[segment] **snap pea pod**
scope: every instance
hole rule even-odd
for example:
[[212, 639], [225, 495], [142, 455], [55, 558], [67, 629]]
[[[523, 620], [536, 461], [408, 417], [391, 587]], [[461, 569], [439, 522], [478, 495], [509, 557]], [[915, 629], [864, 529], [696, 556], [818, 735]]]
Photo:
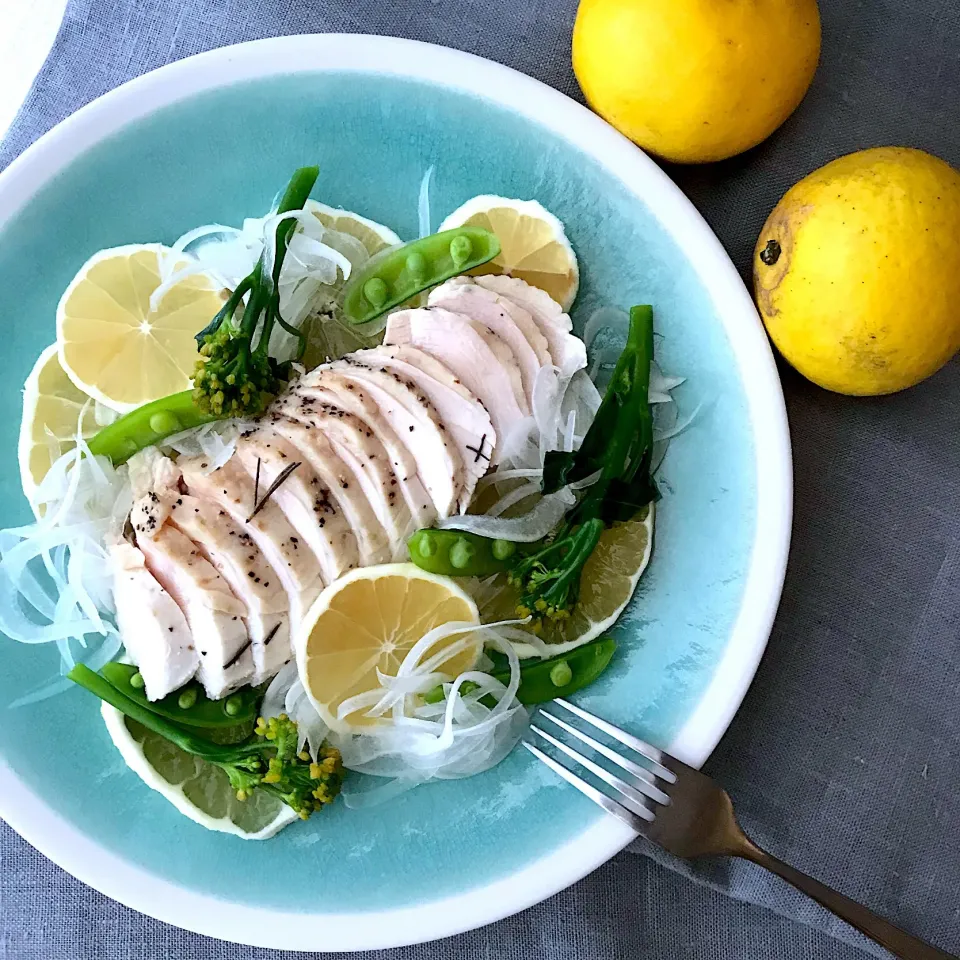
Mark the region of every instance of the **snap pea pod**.
[[142, 676], [135, 665], [112, 662], [105, 665], [100, 672], [107, 681], [121, 693], [153, 713], [166, 718], [183, 727], [193, 728], [195, 732], [217, 742], [226, 742], [245, 739], [253, 731], [263, 694], [261, 689], [246, 686], [221, 700], [210, 700], [197, 682], [191, 682], [158, 701], [148, 701]]
[[[611, 638], [599, 638], [566, 653], [546, 660], [528, 661], [521, 666], [521, 679], [517, 697], [524, 705], [534, 705], [570, 695], [592, 683], [603, 673], [611, 661], [616, 648], [616, 641]], [[493, 674], [503, 682], [509, 682], [509, 671]]]
[[179, 432], [219, 419], [217, 415], [203, 412], [194, 402], [192, 389], [156, 400], [136, 408], [102, 429], [88, 442], [91, 454], [108, 456], [115, 466], [121, 464], [139, 451]]
[[416, 531], [407, 542], [411, 560], [415, 565], [429, 572], [446, 576], [473, 576], [482, 577], [509, 570], [520, 554], [521, 548], [535, 549], [539, 544], [520, 544], [500, 539], [491, 539], [467, 532], [426, 528]]
[[343, 288], [343, 316], [351, 324], [362, 324], [370, 322], [419, 293], [459, 274], [488, 262], [500, 253], [501, 247], [495, 234], [479, 227], [461, 227], [435, 234], [382, 251], [353, 273]]
[[[616, 642], [611, 638], [600, 638], [561, 655], [544, 660], [529, 660], [521, 663], [521, 676], [517, 697], [522, 704], [530, 706], [550, 701], [558, 697], [566, 697], [594, 682], [608, 666], [616, 649]], [[427, 703], [437, 703], [444, 699], [445, 694], [442, 686], [438, 686], [423, 696]], [[490, 674], [506, 685], [510, 681], [510, 669], [497, 668]], [[461, 691], [467, 693], [476, 688], [476, 684], [467, 683], [462, 684]], [[493, 707], [493, 698], [488, 696], [482, 702]]]

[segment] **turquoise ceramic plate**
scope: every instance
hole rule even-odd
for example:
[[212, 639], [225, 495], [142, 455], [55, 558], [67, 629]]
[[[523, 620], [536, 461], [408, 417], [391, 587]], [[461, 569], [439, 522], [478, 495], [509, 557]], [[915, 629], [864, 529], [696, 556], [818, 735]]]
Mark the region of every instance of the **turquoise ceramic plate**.
[[[690, 378], [677, 394], [686, 410], [704, 404], [694, 425], [672, 444], [664, 467], [655, 556], [628, 613], [615, 630], [623, 650], [611, 671], [581, 698], [586, 706], [699, 764], [712, 750], [739, 704], [763, 650], [781, 589], [790, 523], [791, 481], [787, 426], [775, 367], [750, 299], [720, 245], [684, 197], [642, 153], [589, 112], [547, 87], [500, 66], [464, 54], [400, 40], [358, 36], [312, 36], [271, 40], [219, 50], [166, 67], [114, 91], [61, 124], [0, 176], [0, 410], [0, 448], [8, 453], [1, 476], [0, 525], [26, 520], [14, 457], [21, 385], [39, 351], [54, 339], [54, 312], [61, 292], [86, 258], [100, 248], [145, 241], [170, 242], [188, 227], [207, 222], [235, 223], [264, 211], [294, 166], [319, 163], [318, 198], [389, 224], [406, 238], [416, 234], [418, 189], [426, 166], [434, 165], [433, 222], [479, 192], [538, 199], [563, 220], [583, 269], [578, 322], [599, 304], [654, 303], [664, 369]], [[623, 829], [521, 750], [492, 772], [468, 782], [427, 785], [381, 808], [360, 812], [339, 807], [262, 844], [207, 832], [185, 819], [126, 769], [108, 741], [95, 703], [79, 689], [34, 706], [5, 710], [0, 728], [0, 814], [34, 845], [79, 878], [136, 909], [205, 934], [270, 947], [332, 950], [383, 947], [438, 937], [495, 920], [550, 895], [594, 869], [631, 839]], [[0, 706], [56, 672], [57, 651], [0, 641]]]

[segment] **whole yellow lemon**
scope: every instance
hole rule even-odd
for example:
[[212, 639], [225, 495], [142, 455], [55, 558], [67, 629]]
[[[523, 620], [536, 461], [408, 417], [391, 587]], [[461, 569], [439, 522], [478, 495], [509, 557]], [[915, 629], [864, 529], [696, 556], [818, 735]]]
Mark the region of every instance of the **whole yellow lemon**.
[[574, 70], [588, 103], [600, 115], [644, 149], [672, 161], [692, 163], [724, 159], [743, 152], [768, 137], [797, 107], [812, 82], [820, 51], [820, 19], [816, 0], [582, 0], [575, 20], [572, 50]]
[[787, 361], [806, 377], [829, 390], [852, 395], [881, 395], [910, 387], [937, 371], [960, 349], [960, 172], [925, 151], [893, 147], [869, 149], [840, 158], [815, 171], [790, 189], [772, 212], [758, 240], [754, 258], [754, 285], [757, 303], [770, 336]]

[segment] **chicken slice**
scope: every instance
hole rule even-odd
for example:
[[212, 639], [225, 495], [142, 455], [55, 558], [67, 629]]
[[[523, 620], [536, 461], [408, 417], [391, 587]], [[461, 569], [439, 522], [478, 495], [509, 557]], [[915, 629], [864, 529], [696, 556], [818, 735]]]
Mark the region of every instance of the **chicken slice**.
[[281, 579], [242, 527], [222, 508], [210, 501], [184, 494], [168, 495], [167, 504], [168, 522], [193, 541], [203, 556], [218, 572], [245, 607], [244, 617], [252, 646], [255, 685], [271, 677], [293, 656], [290, 638], [290, 603]]
[[286, 415], [304, 422], [313, 422], [311, 409], [318, 404], [333, 404], [350, 413], [383, 444], [403, 498], [417, 527], [433, 526], [437, 516], [433, 503], [419, 476], [416, 460], [383, 415], [378, 405], [368, 394], [365, 388], [329, 369], [323, 369], [317, 375], [309, 374], [300, 379], [283, 397], [283, 411]]
[[398, 374], [415, 382], [432, 403], [443, 420], [456, 444], [466, 471], [466, 480], [460, 501], [461, 512], [466, 510], [477, 482], [487, 471], [497, 442], [497, 436], [486, 408], [445, 366], [429, 354], [409, 345], [393, 345], [358, 352], [355, 356], [378, 364], [384, 369]]
[[198, 675], [209, 697], [217, 700], [251, 679], [254, 671], [250, 637], [243, 617], [246, 610], [225, 581], [190, 540], [170, 524], [165, 524], [151, 536], [139, 535], [136, 543], [143, 554], [147, 568], [182, 611], [194, 640], [199, 657]]
[[529, 312], [518, 304], [500, 297], [493, 291], [475, 284], [468, 278], [456, 278], [441, 285], [430, 293], [428, 303], [464, 315], [488, 328], [509, 347], [519, 367], [524, 395], [528, 406], [532, 407], [534, 386], [538, 372], [542, 366], [552, 363], [547, 341]]
[[318, 561], [276, 503], [269, 499], [254, 517], [249, 518], [254, 506], [254, 481], [235, 457], [210, 474], [205, 473], [205, 459], [200, 457], [188, 458], [182, 457], [177, 461], [189, 494], [218, 504], [244, 532], [238, 536], [244, 545], [256, 546], [275, 570], [287, 593], [291, 623], [295, 625], [324, 586]]
[[289, 435], [290, 421], [296, 422], [299, 431], [319, 431], [329, 442], [340, 459], [350, 470], [357, 488], [362, 491], [389, 539], [391, 559], [405, 555], [404, 545], [413, 528], [410, 510], [399, 488], [398, 480], [385, 447], [370, 427], [353, 414], [331, 401], [309, 404], [309, 415], [304, 418], [295, 415], [300, 405], [297, 397], [290, 405], [294, 411], [293, 416], [286, 413], [287, 398], [280, 398], [272, 407], [270, 413], [271, 426], [293, 443], [298, 443], [297, 437]]
[[474, 329], [500, 364], [500, 368], [509, 380], [514, 399], [518, 407], [525, 415], [529, 415], [531, 408], [524, 390], [523, 381], [519, 365], [515, 356], [508, 344], [499, 337], [493, 330], [476, 320], [466, 317], [467, 321]]
[[264, 423], [257, 429], [242, 436], [238, 442], [235, 457], [250, 476], [255, 478], [259, 469], [259, 499], [263, 499], [276, 480], [294, 464], [298, 464], [266, 500], [275, 502], [306, 545], [316, 556], [325, 582], [330, 583], [345, 572], [358, 566], [363, 559], [358, 549], [360, 535], [353, 527], [343, 504], [340, 487], [346, 470], [331, 452], [329, 457], [318, 457], [316, 463]]
[[509, 434], [510, 428], [528, 413], [518, 405], [510, 375], [485, 338], [479, 334], [467, 318], [440, 308], [397, 311], [389, 317], [384, 343], [388, 345], [409, 344], [431, 355], [445, 366], [471, 391], [481, 400], [489, 413], [496, 433], [501, 440]]
[[110, 546], [109, 550], [113, 566], [117, 625], [127, 652], [138, 668], [144, 679], [147, 697], [152, 701], [160, 699], [180, 687], [193, 677], [198, 668], [200, 659], [189, 627], [181, 609], [148, 569], [142, 552], [125, 540]]
[[261, 444], [266, 441], [269, 449], [278, 450], [285, 458], [293, 457], [304, 463], [290, 479], [298, 479], [307, 484], [316, 509], [318, 490], [322, 498], [324, 488], [328, 491], [324, 506], [322, 532], [332, 537], [338, 521], [344, 523], [354, 546], [348, 563], [337, 575], [359, 564], [364, 566], [386, 562], [391, 556], [391, 547], [387, 533], [351, 469], [338, 455], [333, 445], [324, 433], [298, 421], [279, 415], [265, 419], [260, 431], [250, 438], [251, 442], [261, 434]]
[[546, 339], [553, 365], [559, 368], [563, 376], [571, 376], [578, 370], [586, 368], [587, 362], [586, 348], [582, 340], [572, 334], [572, 323], [570, 318], [548, 294], [518, 278], [494, 275], [485, 275], [474, 279], [477, 285], [497, 294], [505, 300], [510, 300], [528, 311]]
[[354, 385], [356, 391], [363, 390], [377, 403], [383, 416], [413, 456], [417, 465], [417, 471], [439, 515], [446, 518], [456, 511], [463, 485], [463, 466], [454, 444], [436, 410], [430, 402], [416, 387], [395, 374], [385, 373], [348, 355], [324, 368], [340, 373]]

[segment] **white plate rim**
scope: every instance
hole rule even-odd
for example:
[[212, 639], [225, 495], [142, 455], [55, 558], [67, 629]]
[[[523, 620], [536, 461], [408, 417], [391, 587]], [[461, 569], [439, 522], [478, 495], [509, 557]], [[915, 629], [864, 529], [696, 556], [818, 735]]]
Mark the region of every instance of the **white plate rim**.
[[[682, 249], [698, 249], [697, 273], [712, 299], [740, 368], [751, 372], [744, 380], [754, 437], [757, 477], [756, 533], [740, 611], [713, 679], [668, 750], [690, 763], [701, 766], [728, 727], [753, 678], [769, 636], [785, 576], [792, 518], [792, 466], [787, 418], [776, 365], [753, 302], [722, 245], [692, 204], [651, 159], [597, 116], [553, 88], [502, 65], [456, 50], [406, 39], [358, 34], [314, 34], [265, 39], [217, 49], [181, 60], [125, 83], [77, 111], [34, 143], [0, 175], [0, 227], [11, 218], [59, 171], [108, 135], [162, 107], [204, 91], [260, 77], [305, 72], [352, 71], [383, 74], [436, 83], [504, 106], [571, 142], [614, 175], [645, 204]], [[322, 930], [323, 951], [354, 951], [396, 947], [461, 933], [521, 911], [580, 880], [626, 846], [635, 837], [614, 818], [602, 819], [557, 849], [507, 877], [454, 896], [413, 907], [370, 912], [316, 915], [232, 904], [157, 877], [105, 850], [55, 812], [0, 758], [0, 816], [39, 851], [80, 880], [121, 903], [160, 920], [202, 934], [253, 946], [315, 951]]]

